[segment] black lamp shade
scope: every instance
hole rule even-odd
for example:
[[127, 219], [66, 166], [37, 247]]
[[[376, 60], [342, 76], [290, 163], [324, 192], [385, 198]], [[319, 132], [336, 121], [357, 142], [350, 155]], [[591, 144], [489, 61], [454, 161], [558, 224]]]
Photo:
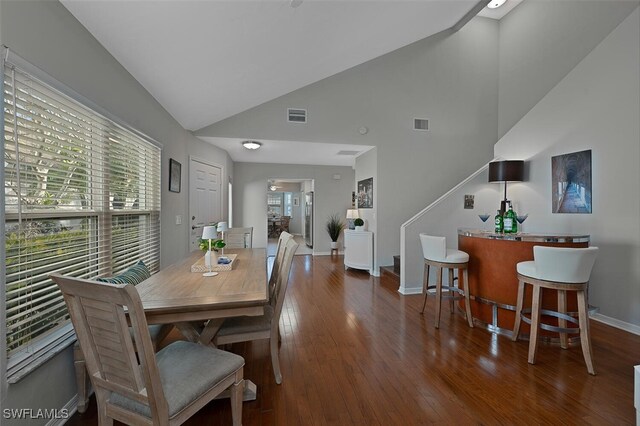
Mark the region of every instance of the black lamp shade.
[[522, 181], [524, 174], [524, 160], [506, 160], [504, 161], [497, 161], [489, 163], [489, 173], [488, 182]]

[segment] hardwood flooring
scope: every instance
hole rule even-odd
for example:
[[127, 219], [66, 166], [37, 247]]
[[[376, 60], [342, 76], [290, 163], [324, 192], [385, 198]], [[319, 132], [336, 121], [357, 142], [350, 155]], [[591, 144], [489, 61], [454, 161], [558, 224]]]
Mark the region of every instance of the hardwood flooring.
[[[640, 337], [591, 320], [594, 361], [597, 377], [587, 373], [579, 344], [563, 351], [559, 346], [541, 342], [536, 366], [527, 364], [528, 341], [511, 342], [509, 338], [492, 334], [478, 327], [470, 329], [461, 315], [449, 315], [449, 304], [444, 302], [440, 330], [433, 328], [434, 300], [430, 297], [424, 316], [420, 314], [422, 295], [400, 296], [392, 279], [371, 277], [364, 271], [344, 270], [341, 256], [295, 256], [281, 322], [282, 340], [280, 355], [283, 383], [276, 386], [271, 368], [268, 343], [264, 341], [232, 345], [232, 350], [246, 358], [245, 375], [258, 385], [257, 401], [243, 403], [243, 421], [244, 425], [294, 425], [553, 424], [632, 425], [636, 419], [633, 401], [633, 364], [640, 364]], [[188, 425], [229, 425], [231, 421], [229, 401], [212, 402], [189, 421]], [[97, 425], [94, 397], [88, 413], [74, 415], [66, 425]]]

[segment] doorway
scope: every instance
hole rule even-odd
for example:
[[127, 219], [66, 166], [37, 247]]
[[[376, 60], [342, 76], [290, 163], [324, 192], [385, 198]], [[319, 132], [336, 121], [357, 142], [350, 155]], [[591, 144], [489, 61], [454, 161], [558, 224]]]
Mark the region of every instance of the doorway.
[[299, 245], [295, 255], [308, 254], [313, 254], [313, 250], [308, 242], [312, 240], [312, 206], [307, 206], [305, 194], [312, 192], [314, 183], [312, 179], [290, 179], [272, 178], [267, 180], [267, 240], [268, 244], [267, 249], [268, 256], [275, 255], [279, 235], [283, 230], [292, 234]]
[[189, 169], [189, 215], [191, 219], [190, 228], [190, 251], [199, 250], [199, 242], [204, 226], [214, 222], [222, 221], [222, 187], [221, 183], [222, 167], [217, 165], [205, 163], [203, 161], [190, 158]]

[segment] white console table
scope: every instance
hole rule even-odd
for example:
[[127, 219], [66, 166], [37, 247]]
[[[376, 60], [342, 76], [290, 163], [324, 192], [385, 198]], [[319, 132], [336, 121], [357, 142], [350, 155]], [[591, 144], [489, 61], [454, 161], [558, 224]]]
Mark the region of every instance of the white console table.
[[368, 270], [371, 275], [374, 275], [373, 254], [373, 232], [366, 231], [344, 230], [344, 261], [345, 269], [350, 268]]

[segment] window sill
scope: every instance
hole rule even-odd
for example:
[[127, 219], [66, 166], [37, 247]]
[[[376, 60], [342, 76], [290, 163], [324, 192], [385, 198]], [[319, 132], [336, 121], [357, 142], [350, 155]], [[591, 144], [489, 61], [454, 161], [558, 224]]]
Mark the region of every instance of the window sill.
[[73, 328], [71, 324], [67, 324], [35, 344], [30, 348], [24, 350], [11, 355], [7, 362], [7, 383], [14, 384], [18, 382], [68, 347], [76, 341], [76, 336]]

